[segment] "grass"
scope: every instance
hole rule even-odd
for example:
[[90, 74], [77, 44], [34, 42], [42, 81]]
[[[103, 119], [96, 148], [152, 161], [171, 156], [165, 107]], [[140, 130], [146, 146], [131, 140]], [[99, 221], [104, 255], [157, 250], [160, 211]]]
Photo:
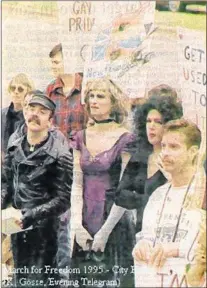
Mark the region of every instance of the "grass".
[[202, 12], [201, 13], [189, 12], [190, 11], [184, 12], [179, 12], [161, 11], [157, 11], [156, 9], [155, 16], [155, 24], [163, 26], [167, 26], [174, 27], [178, 26], [196, 30], [206, 31], [206, 13]]

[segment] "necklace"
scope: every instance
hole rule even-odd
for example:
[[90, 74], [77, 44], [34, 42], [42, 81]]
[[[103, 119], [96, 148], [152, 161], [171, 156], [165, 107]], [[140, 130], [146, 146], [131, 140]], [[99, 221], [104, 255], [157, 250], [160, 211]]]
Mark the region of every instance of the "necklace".
[[29, 150], [30, 152], [34, 152], [35, 148], [37, 148], [42, 145], [47, 141], [48, 137], [48, 134], [45, 138], [44, 136], [44, 139], [38, 143], [31, 145], [29, 143], [27, 139], [27, 142], [29, 146]]
[[29, 149], [30, 152], [34, 152], [35, 146], [36, 145], [31, 145]]
[[[190, 181], [186, 190], [186, 192], [183, 199], [180, 211], [176, 225], [173, 237], [172, 242], [176, 242], [175, 241], [177, 235], [178, 229], [180, 222], [184, 206], [184, 204], [186, 200], [187, 196], [191, 186], [194, 179], [194, 174]], [[165, 205], [167, 198], [171, 189], [172, 185], [170, 185], [165, 196], [162, 207], [158, 223], [156, 231], [156, 236], [154, 241], [153, 246], [154, 247], [156, 243], [159, 238], [159, 229], [161, 220]]]
[[95, 123], [99, 124], [106, 123], [115, 122], [115, 120], [111, 118], [106, 119], [102, 120], [96, 120], [95, 118], [91, 118], [93, 119]]

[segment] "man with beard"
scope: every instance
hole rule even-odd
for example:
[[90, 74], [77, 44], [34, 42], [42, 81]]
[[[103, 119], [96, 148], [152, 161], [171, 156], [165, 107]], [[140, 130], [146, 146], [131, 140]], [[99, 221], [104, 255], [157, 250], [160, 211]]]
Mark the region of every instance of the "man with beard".
[[[136, 275], [137, 287], [174, 287], [173, 283], [180, 280], [180, 287], [188, 287], [187, 280], [185, 277], [185, 267], [194, 257], [194, 251], [193, 247], [198, 242], [198, 234], [202, 216], [197, 210], [185, 208], [190, 199], [196, 198], [193, 195], [200, 195], [201, 199], [205, 195], [197, 189], [196, 182], [200, 174], [205, 175], [203, 167], [198, 169], [196, 164], [201, 140], [201, 133], [197, 126], [189, 121], [182, 119], [169, 121], [165, 126], [162, 142], [161, 156], [163, 169], [171, 175], [171, 181], [157, 188], [150, 197], [145, 209], [142, 224], [142, 231], [136, 234], [138, 242], [133, 251], [133, 255], [137, 264]], [[185, 283], [186, 286], [181, 285]]]
[[55, 136], [54, 138], [49, 130], [55, 110], [55, 103], [42, 93], [37, 93], [30, 99], [25, 119], [27, 127], [27, 132], [8, 146], [7, 152], [4, 165], [2, 187], [2, 208], [4, 209], [11, 203], [14, 208], [20, 210], [22, 215], [17, 221], [22, 229], [26, 229], [32, 226], [32, 229], [22, 231], [11, 236], [12, 248], [15, 269], [13, 286], [22, 287], [31, 287], [35, 285], [39, 287], [47, 287], [49, 277], [58, 278], [58, 270], [50, 269], [45, 273], [47, 267], [56, 268], [57, 238], [58, 226], [60, 221], [58, 216], [65, 212], [70, 206], [70, 195], [72, 180], [72, 156], [68, 150], [68, 146], [65, 147]]

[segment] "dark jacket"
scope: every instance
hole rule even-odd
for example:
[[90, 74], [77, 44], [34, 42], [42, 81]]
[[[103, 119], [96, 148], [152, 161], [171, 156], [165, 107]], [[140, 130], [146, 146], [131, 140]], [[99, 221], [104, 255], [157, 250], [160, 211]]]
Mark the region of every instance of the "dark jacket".
[[[40, 268], [44, 268], [46, 264], [52, 267], [56, 265], [55, 260], [57, 249], [57, 231], [59, 223], [59, 215], [65, 212], [70, 206], [70, 196], [72, 181], [72, 157], [67, 147], [63, 146], [58, 139], [54, 137], [49, 132], [49, 137], [45, 144], [26, 157], [22, 148], [22, 144], [25, 139], [25, 135], [13, 142], [8, 148], [8, 152], [5, 158], [2, 183], [2, 207], [4, 210], [11, 201], [13, 207], [24, 211], [27, 216], [28, 225], [33, 225], [34, 229], [12, 235], [12, 247], [14, 258], [15, 267], [22, 267], [26, 266], [29, 270], [34, 265]], [[24, 277], [31, 279], [38, 279], [49, 278], [48, 274], [42, 273], [39, 274], [25, 273], [25, 275], [15, 275], [17, 279]]]
[[146, 205], [150, 195], [160, 186], [164, 184], [167, 180], [159, 169], [151, 178], [147, 179], [147, 167], [148, 157], [145, 157], [134, 155], [130, 160], [126, 167], [122, 178], [119, 184], [116, 195], [116, 200], [115, 202], [117, 205], [127, 209], [137, 209], [137, 225], [136, 230], [139, 231], [141, 230], [141, 226], [143, 215], [144, 209]]
[[[21, 122], [17, 127], [13, 134], [10, 137], [8, 142], [8, 146], [12, 146], [12, 143], [18, 139], [19, 138], [26, 134], [27, 128], [25, 123], [23, 122]], [[69, 145], [68, 142], [67, 138], [64, 135], [60, 130], [54, 127], [53, 127], [48, 131], [50, 131], [52, 136], [56, 138], [60, 141], [62, 145], [66, 146]]]
[[1, 147], [3, 153], [6, 154], [6, 151], [9, 138], [11, 135], [16, 129], [16, 128], [24, 122], [23, 112], [22, 111], [14, 112], [13, 107], [13, 103], [11, 103], [9, 107], [3, 108], [1, 112], [1, 134], [2, 144], [1, 142], [2, 147], [2, 149]]
[[142, 202], [143, 196], [145, 192], [145, 183], [147, 179], [147, 164], [146, 162], [138, 161], [132, 156], [126, 167], [121, 180], [118, 187], [116, 195], [116, 204], [123, 207], [127, 209], [138, 209], [142, 206]]

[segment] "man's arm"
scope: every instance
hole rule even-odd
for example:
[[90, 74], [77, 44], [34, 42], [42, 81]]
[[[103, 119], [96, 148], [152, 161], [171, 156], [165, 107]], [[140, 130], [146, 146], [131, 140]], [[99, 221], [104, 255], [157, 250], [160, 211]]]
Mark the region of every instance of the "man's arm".
[[73, 174], [73, 164], [72, 157], [71, 153], [67, 151], [68, 152], [64, 151], [66, 152], [61, 154], [57, 161], [54, 177], [54, 179], [51, 179], [51, 184], [52, 188], [56, 193], [56, 197], [55, 197], [47, 203], [46, 203], [35, 208], [34, 207], [35, 218], [41, 219], [50, 216], [59, 215], [63, 213], [68, 209], [70, 208], [70, 202], [71, 190]]

